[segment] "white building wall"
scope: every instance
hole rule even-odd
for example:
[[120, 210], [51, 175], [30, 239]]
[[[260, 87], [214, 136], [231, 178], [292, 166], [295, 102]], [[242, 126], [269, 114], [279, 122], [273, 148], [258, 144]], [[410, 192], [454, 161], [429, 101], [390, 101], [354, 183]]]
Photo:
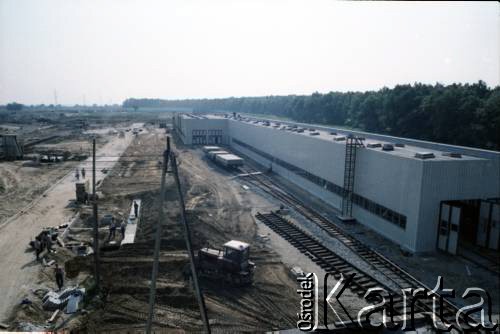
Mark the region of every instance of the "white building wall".
[[452, 200], [462, 200], [496, 198], [500, 198], [500, 160], [494, 160], [443, 161], [435, 161], [429, 160], [424, 162], [423, 175], [422, 179], [421, 204], [418, 219], [418, 228], [416, 237], [418, 241], [417, 249], [425, 251], [431, 251], [435, 249], [436, 244], [439, 209], [441, 201]]
[[276, 164], [272, 164], [270, 161], [251, 151], [233, 142], [232, 141], [231, 147], [237, 151], [249, 157], [263, 166], [268, 168], [272, 165], [273, 172], [274, 172], [303, 189], [324, 201], [336, 209], [340, 209], [341, 205], [341, 197], [303, 178], [298, 176], [294, 173]]
[[403, 158], [382, 152], [376, 152], [382, 149], [361, 148], [357, 150], [357, 154], [354, 187], [354, 192], [391, 209], [407, 217], [406, 230], [355, 205], [353, 207], [353, 215], [362, 223], [413, 252], [417, 251], [416, 244], [416, 235], [418, 222], [423, 161], [412, 159]]
[[[419, 208], [420, 183], [422, 172], [422, 161], [406, 159], [370, 149], [358, 149], [354, 187], [354, 192], [359, 194], [379, 204], [387, 207], [407, 217], [406, 230], [360, 207], [353, 205], [353, 214], [359, 222], [412, 251], [416, 251], [416, 236]], [[330, 142], [301, 134], [297, 134], [235, 121], [230, 121], [229, 131], [231, 137], [236, 139], [332, 182], [342, 187], [344, 178], [345, 150], [345, 142]], [[315, 184], [295, 175], [286, 169], [274, 164], [272, 170], [340, 210], [341, 198], [332, 192], [323, 189]], [[266, 166], [270, 165], [269, 161], [246, 149], [231, 143], [238, 150]]]
[[[382, 152], [380, 148], [373, 149], [365, 148], [357, 150], [354, 192], [376, 203], [384, 206], [407, 217], [405, 229], [357, 205], [353, 205], [353, 216], [361, 223], [413, 252], [426, 252], [435, 250], [439, 207], [441, 201], [500, 197], [500, 160], [474, 159], [439, 160], [435, 159], [423, 160]], [[179, 124], [185, 136], [183, 140], [185, 144], [191, 145], [192, 129], [222, 129], [224, 133], [224, 143], [230, 144], [233, 148], [265, 166], [270, 167], [270, 161], [248, 149], [230, 141], [232, 137], [236, 139], [342, 187], [344, 178], [345, 142], [337, 142], [319, 139], [315, 137], [242, 122], [228, 119], [181, 119]], [[341, 203], [340, 195], [331, 192], [277, 164], [272, 164], [272, 170], [339, 210]]]
[[184, 144], [189, 145], [193, 145], [192, 138], [193, 134], [193, 130], [203, 130], [207, 131], [207, 139], [209, 135], [207, 130], [223, 130], [223, 135], [222, 144], [228, 144], [228, 136], [227, 121], [224, 119], [206, 119], [184, 118], [181, 114], [175, 118], [177, 118], [177, 122], [174, 121], [174, 127], [176, 123], [179, 125], [175, 128], [181, 131], [177, 131], [182, 140]]

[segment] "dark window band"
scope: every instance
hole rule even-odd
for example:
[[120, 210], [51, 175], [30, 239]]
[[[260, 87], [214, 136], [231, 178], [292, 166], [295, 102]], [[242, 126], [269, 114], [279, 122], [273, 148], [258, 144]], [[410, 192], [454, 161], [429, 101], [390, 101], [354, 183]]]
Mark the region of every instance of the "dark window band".
[[[333, 183], [313, 174], [299, 167], [293, 165], [278, 158], [251, 146], [245, 143], [233, 138], [232, 142], [249, 150], [269, 160], [323, 188], [341, 197], [344, 195], [344, 188]], [[401, 228], [405, 229], [407, 220], [406, 216], [398, 213], [366, 198], [353, 192], [352, 197], [353, 204], [354, 204], [392, 223]]]

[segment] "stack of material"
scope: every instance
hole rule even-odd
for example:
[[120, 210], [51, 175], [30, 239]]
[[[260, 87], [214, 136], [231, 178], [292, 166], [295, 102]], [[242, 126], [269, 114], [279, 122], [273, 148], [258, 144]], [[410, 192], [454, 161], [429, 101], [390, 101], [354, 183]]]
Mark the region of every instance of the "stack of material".
[[211, 151], [214, 151], [221, 150], [221, 148], [217, 146], [205, 146], [201, 149], [206, 153], [207, 153]]
[[211, 151], [207, 153], [208, 157], [213, 160], [215, 160], [216, 155], [221, 154], [229, 154], [229, 152], [221, 150], [217, 150], [215, 151]]
[[59, 309], [59, 310], [64, 308], [68, 305], [67, 313], [74, 313], [78, 307], [79, 302], [85, 294], [85, 289], [83, 288], [72, 287], [66, 289], [60, 293], [53, 291], [49, 291], [42, 299], [43, 310], [54, 311]]
[[216, 162], [225, 167], [230, 168], [238, 167], [243, 165], [243, 159], [233, 154], [220, 154], [215, 156], [217, 157], [215, 158]]

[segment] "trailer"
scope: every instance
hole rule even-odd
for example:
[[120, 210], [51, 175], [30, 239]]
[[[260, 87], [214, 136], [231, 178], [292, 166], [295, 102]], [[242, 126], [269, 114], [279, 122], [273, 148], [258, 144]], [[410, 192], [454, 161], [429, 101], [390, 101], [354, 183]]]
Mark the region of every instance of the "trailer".
[[211, 151], [207, 153], [208, 158], [212, 160], [215, 160], [216, 156], [220, 154], [229, 154], [229, 152], [221, 150], [219, 151]]
[[233, 168], [238, 167], [243, 165], [243, 159], [233, 154], [220, 154], [215, 156], [215, 161], [219, 164], [227, 168]]
[[217, 146], [205, 146], [202, 148], [203, 152], [207, 153], [211, 151], [217, 151], [221, 150], [221, 148]]

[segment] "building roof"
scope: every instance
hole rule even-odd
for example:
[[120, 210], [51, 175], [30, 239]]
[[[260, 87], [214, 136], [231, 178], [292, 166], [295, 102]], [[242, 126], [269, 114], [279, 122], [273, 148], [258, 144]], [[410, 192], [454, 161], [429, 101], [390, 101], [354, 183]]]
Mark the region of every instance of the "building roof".
[[[278, 120], [252, 116], [241, 114], [236, 118], [229, 114], [215, 113], [194, 117], [212, 120], [223, 120], [244, 122], [247, 124], [268, 128], [277, 131], [282, 131], [320, 140], [325, 140], [338, 145], [345, 145], [345, 140], [348, 135], [352, 135], [364, 138], [365, 149], [400, 157], [425, 161], [465, 161], [485, 159], [500, 160], [500, 152], [475, 148], [452, 145], [386, 135], [371, 133], [343, 128], [339, 128], [321, 125]], [[195, 115], [191, 114], [186, 116], [191, 118]], [[386, 149], [383, 148], [386, 143]], [[431, 154], [435, 155], [430, 158]], [[388, 146], [392, 145], [392, 149]]]
[[[325, 126], [301, 123], [250, 117], [244, 117], [240, 119], [234, 119], [232, 116], [227, 118], [232, 121], [239, 121], [256, 126], [264, 127], [278, 131], [285, 131], [290, 133], [320, 140], [325, 140], [340, 145], [345, 145], [345, 140], [348, 135], [352, 134], [362, 138], [366, 149], [371, 150], [378, 151], [386, 154], [419, 160], [432, 161], [455, 161], [468, 160], [491, 159], [500, 159], [500, 152], [443, 144], [390, 136], [374, 134], [346, 129], [329, 127]], [[417, 156], [428, 156], [422, 153], [430, 153], [435, 154], [433, 158], [423, 159]], [[388, 151], [383, 149], [384, 144], [391, 144], [393, 149]], [[214, 116], [221, 118], [223, 116]]]

